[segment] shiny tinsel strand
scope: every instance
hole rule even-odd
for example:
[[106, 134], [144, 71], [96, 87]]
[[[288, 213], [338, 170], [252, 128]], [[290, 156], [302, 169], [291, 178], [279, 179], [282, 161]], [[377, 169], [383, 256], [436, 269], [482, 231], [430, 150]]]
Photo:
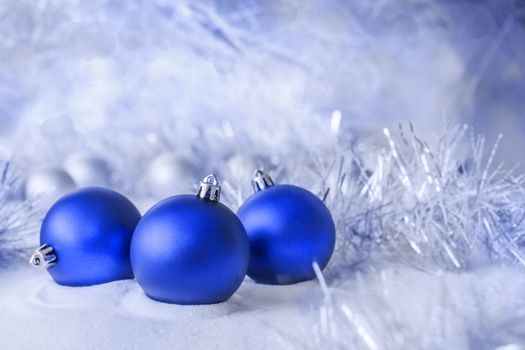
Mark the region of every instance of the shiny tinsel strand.
[[[399, 137], [394, 137], [388, 128], [383, 131], [389, 146], [375, 149], [375, 166], [367, 165], [367, 175], [361, 168], [361, 176], [350, 181], [354, 183], [346, 188], [347, 194], [342, 188], [349, 174], [341, 170], [344, 158], [339, 166], [332, 170], [337, 184], [328, 188], [332, 195], [327, 202], [339, 224], [340, 247], [349, 247], [358, 242], [368, 242], [367, 246], [359, 245], [357, 250], [363, 255], [363, 249], [379, 258], [415, 265], [420, 268], [464, 270], [496, 262], [523, 264], [522, 238], [525, 228], [523, 223], [524, 207], [523, 177], [514, 175], [513, 169], [505, 170], [503, 165], [494, 166], [493, 161], [498, 146], [497, 142], [489, 154], [484, 154], [484, 138], [467, 137], [467, 126], [458, 126], [447, 130], [440, 138], [428, 143], [419, 138], [412, 127], [407, 135], [401, 127]], [[358, 159], [364, 155], [347, 152]]]
[[0, 162], [0, 261], [0, 265], [9, 265], [15, 260], [25, 258], [25, 254], [37, 244], [36, 233], [42, 216], [37, 206], [23, 198], [23, 192], [22, 188], [23, 180], [19, 172], [13, 169], [13, 165], [9, 162]]

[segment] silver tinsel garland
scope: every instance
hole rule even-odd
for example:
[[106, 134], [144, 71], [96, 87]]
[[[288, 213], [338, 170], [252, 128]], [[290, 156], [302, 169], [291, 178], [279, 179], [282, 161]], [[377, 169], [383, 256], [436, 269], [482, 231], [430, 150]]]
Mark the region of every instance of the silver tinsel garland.
[[42, 216], [42, 211], [40, 210], [37, 202], [25, 200], [23, 190], [23, 178], [21, 174], [15, 170], [10, 162], [0, 161], [0, 266], [11, 265], [15, 265], [26, 260], [26, 255], [29, 251], [38, 241], [37, 234]]
[[[406, 135], [401, 128], [399, 138], [394, 138], [388, 129], [383, 130], [389, 147], [376, 153], [376, 167], [368, 168], [371, 174], [355, 192], [346, 197], [346, 201], [353, 202], [353, 216], [342, 215], [344, 244], [355, 242], [355, 236], [370, 241], [380, 248], [373, 251], [382, 257], [412, 264], [423, 269], [432, 268], [465, 270], [499, 262], [524, 264], [522, 242], [525, 226], [523, 222], [524, 208], [524, 196], [523, 177], [515, 174], [513, 169], [505, 169], [504, 164], [494, 165], [494, 159], [498, 144], [485, 154], [484, 138], [466, 137], [467, 126], [450, 128], [441, 138], [427, 142], [419, 138], [411, 127], [410, 135]], [[333, 211], [337, 212], [346, 196], [340, 195], [339, 203], [334, 203]], [[346, 174], [342, 172], [337, 189], [344, 180]]]

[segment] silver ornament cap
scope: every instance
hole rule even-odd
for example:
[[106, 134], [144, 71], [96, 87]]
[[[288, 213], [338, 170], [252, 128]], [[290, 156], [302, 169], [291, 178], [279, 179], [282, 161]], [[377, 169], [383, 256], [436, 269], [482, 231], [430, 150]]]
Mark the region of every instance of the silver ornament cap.
[[252, 184], [254, 192], [258, 192], [270, 187], [274, 186], [275, 184], [273, 180], [268, 174], [263, 171], [259, 169], [257, 169], [254, 173], [254, 177], [252, 180]]
[[198, 190], [196, 196], [201, 199], [205, 199], [211, 201], [219, 201], [221, 188], [218, 181], [216, 176], [214, 174], [210, 174], [204, 178], [201, 182]]
[[32, 255], [29, 261], [32, 266], [39, 269], [48, 269], [56, 265], [56, 256], [54, 253], [54, 249], [47, 244], [44, 244], [36, 250]]

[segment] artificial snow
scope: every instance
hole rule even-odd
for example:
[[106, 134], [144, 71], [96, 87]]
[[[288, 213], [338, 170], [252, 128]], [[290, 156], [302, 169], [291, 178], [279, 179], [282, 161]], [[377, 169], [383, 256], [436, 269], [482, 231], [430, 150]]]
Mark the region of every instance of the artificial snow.
[[[0, 272], [0, 336], [3, 349], [68, 348], [149, 349], [259, 349], [336, 348], [337, 340], [316, 332], [322, 327], [320, 308], [327, 303], [317, 280], [286, 286], [258, 285], [247, 279], [229, 301], [221, 304], [197, 306], [180, 306], [161, 303], [148, 299], [134, 280], [126, 280], [88, 287], [65, 287], [56, 284], [47, 273], [27, 267], [13, 268]], [[420, 348], [439, 349], [446, 345], [447, 349], [495, 349], [502, 345], [516, 344], [523, 346], [517, 338], [525, 333], [525, 323], [519, 321], [525, 318], [525, 275], [511, 268], [489, 268], [469, 273], [446, 273], [437, 277], [415, 269], [400, 266], [387, 268], [374, 274], [355, 271], [339, 282], [330, 295], [354, 312], [355, 316], [367, 321], [366, 326], [372, 343], [354, 348], [401, 349], [394, 344], [382, 344], [386, 336], [383, 331], [398, 332], [407, 349]], [[332, 325], [338, 328], [340, 339], [347, 339], [346, 346], [350, 348], [354, 329], [344, 322]], [[388, 315], [403, 321], [394, 329], [387, 323]], [[380, 301], [388, 301], [388, 307]]]

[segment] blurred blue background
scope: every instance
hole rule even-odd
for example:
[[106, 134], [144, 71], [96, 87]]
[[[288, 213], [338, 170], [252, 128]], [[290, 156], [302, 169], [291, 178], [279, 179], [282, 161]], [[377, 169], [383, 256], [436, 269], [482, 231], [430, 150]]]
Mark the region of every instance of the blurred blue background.
[[[286, 119], [298, 124], [314, 115], [329, 118], [334, 110], [341, 111], [343, 127], [356, 133], [369, 133], [407, 121], [413, 122], [420, 133], [431, 134], [443, 126], [443, 121], [469, 123], [493, 141], [501, 131], [505, 136], [499, 157], [510, 163], [522, 161], [521, 150], [525, 145], [525, 123], [521, 116], [525, 98], [525, 2], [518, 0], [451, 1], [393, 0], [350, 0], [346, 1], [296, 0], [117, 1], [5, 0], [0, 3], [0, 141], [2, 153], [11, 154], [33, 142], [35, 125], [51, 118], [72, 121], [65, 129], [70, 134], [95, 135], [119, 133], [149, 125], [174, 122], [178, 125], [204, 125], [211, 121], [226, 121], [232, 125], [254, 125], [263, 128]], [[61, 140], [61, 149], [75, 148], [80, 141], [75, 137], [70, 140]]]

